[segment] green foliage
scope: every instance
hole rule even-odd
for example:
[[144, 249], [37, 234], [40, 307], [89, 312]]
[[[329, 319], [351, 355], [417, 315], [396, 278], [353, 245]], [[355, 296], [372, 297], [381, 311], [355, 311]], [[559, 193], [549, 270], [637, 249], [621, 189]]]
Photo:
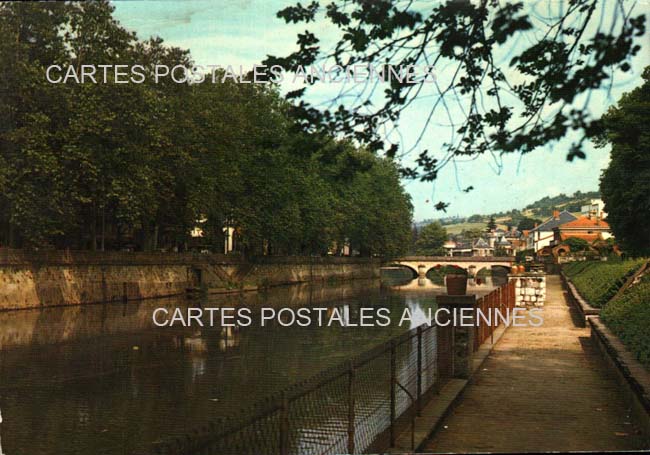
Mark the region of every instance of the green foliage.
[[[161, 39], [140, 40], [112, 18], [113, 7], [106, 1], [30, 4], [21, 2], [0, 4], [0, 62], [0, 187], [0, 246], [44, 248], [86, 248], [187, 249], [193, 241], [219, 252], [223, 248], [225, 224], [234, 228], [236, 249], [247, 254], [327, 254], [330, 247], [347, 244], [366, 255], [390, 255], [402, 253], [410, 242], [412, 205], [401, 184], [395, 163], [326, 134], [307, 133], [298, 128], [277, 88], [258, 84], [212, 83], [178, 84], [167, 81], [156, 84], [150, 74], [155, 64], [192, 66], [191, 56], [185, 50], [165, 46]], [[144, 64], [148, 76], [143, 84], [114, 84], [110, 72], [108, 83], [47, 83], [44, 70], [50, 65], [104, 64]], [[192, 239], [189, 232], [200, 223], [204, 238]]]
[[569, 277], [583, 297], [594, 307], [602, 307], [612, 298], [625, 283], [630, 276], [634, 274], [645, 261], [643, 259], [616, 262], [602, 261], [589, 261], [575, 262], [567, 264], [563, 267], [565, 274]]
[[525, 262], [526, 256], [536, 257], [535, 256], [535, 250], [533, 249], [525, 249], [527, 250], [518, 251], [516, 254], [516, 261], [520, 263], [521, 263]]
[[645, 275], [639, 283], [631, 287], [616, 299], [609, 302], [601, 312], [601, 319], [621, 340], [636, 356], [638, 360], [648, 368], [650, 368], [650, 316], [650, 275]]
[[423, 227], [419, 233], [419, 237], [416, 243], [416, 254], [425, 255], [440, 255], [444, 253], [443, 245], [447, 239], [447, 230], [438, 222], [433, 222]]
[[591, 199], [600, 198], [600, 193], [596, 191], [586, 192], [576, 191], [573, 195], [568, 195], [561, 193], [555, 196], [546, 196], [526, 206], [524, 210], [532, 212], [536, 217], [545, 218], [551, 216], [554, 210], [565, 210], [571, 212], [579, 212], [582, 206], [590, 203]]
[[488, 231], [492, 231], [496, 229], [497, 227], [495, 220], [496, 219], [492, 216], [489, 220], [487, 224], [486, 229]]
[[577, 261], [575, 262], [571, 262], [563, 265], [562, 269], [567, 277], [572, 278], [577, 275], [578, 275], [589, 268], [595, 264], [598, 264], [598, 262], [588, 261]]
[[574, 237], [570, 237], [563, 241], [562, 243], [570, 247], [571, 252], [576, 252], [585, 251], [590, 248], [590, 243], [585, 240], [580, 238]]
[[601, 257], [607, 257], [611, 261], [622, 260], [621, 256], [615, 254], [616, 240], [613, 236], [605, 240], [599, 240], [593, 243], [591, 246], [596, 249], [596, 250]]
[[[468, 217], [460, 217], [456, 216], [450, 217], [436, 218], [447, 228], [450, 233], [459, 233], [463, 228], [467, 228], [466, 224], [485, 225], [490, 218], [498, 219], [500, 224], [506, 224], [517, 225], [519, 231], [532, 229], [535, 223], [541, 224], [544, 219], [551, 216], [554, 210], [566, 210], [570, 212], [579, 212], [582, 206], [590, 203], [591, 199], [600, 198], [600, 192], [586, 192], [576, 191], [573, 195], [567, 195], [563, 193], [556, 196], [546, 196], [526, 206], [523, 210], [515, 209], [488, 214], [475, 214]], [[533, 215], [531, 216], [524, 216], [523, 211]], [[462, 227], [460, 230], [458, 226]]]
[[521, 233], [525, 230], [530, 230], [534, 228], [536, 224], [541, 224], [542, 220], [527, 217], [523, 217], [519, 222], [517, 226], [517, 228]]
[[482, 237], [486, 229], [487, 228], [468, 228], [470, 229], [463, 230], [461, 233], [462, 237], [469, 241], [473, 243], [473, 242]]
[[[459, 275], [467, 275], [467, 270], [458, 267], [450, 266], [438, 266], [430, 269], [427, 273], [426, 277], [430, 280], [435, 284], [440, 285], [445, 285], [445, 277], [450, 274]], [[482, 268], [481, 273], [486, 270]]]
[[[394, 163], [385, 159], [379, 159], [367, 152], [362, 155], [370, 162], [376, 163], [369, 171], [353, 178], [348, 187], [341, 187], [340, 196], [344, 207], [345, 219], [342, 225], [353, 247], [359, 250], [363, 254], [379, 254], [387, 256], [394, 256], [405, 252], [411, 238], [412, 208], [410, 197], [400, 185], [398, 169]], [[424, 227], [419, 234], [420, 239], [427, 234]]]
[[617, 240], [631, 256], [650, 255], [650, 132], [647, 127], [650, 117], [650, 66], [643, 71], [644, 84], [621, 97], [617, 106], [610, 109], [603, 118], [606, 132], [601, 138], [600, 145], [611, 144], [611, 161], [601, 175], [600, 188], [608, 215], [607, 219]]
[[[345, 104], [338, 97], [331, 102], [332, 110], [321, 111], [303, 102], [296, 107], [306, 128], [328, 128], [356, 138], [375, 151], [384, 148], [389, 156], [397, 156], [398, 146], [386, 143], [382, 133], [398, 123], [401, 114], [420, 100], [436, 97], [429, 116], [449, 118], [450, 139], [438, 156], [424, 150], [416, 158], [416, 168], [403, 168], [403, 175], [427, 181], [434, 180], [450, 156], [474, 156], [486, 153], [526, 153], [570, 135], [580, 138], [569, 148], [568, 159], [584, 158], [583, 142], [598, 133], [600, 124], [583, 105], [577, 107], [573, 104], [593, 90], [607, 85], [616, 70], [629, 71], [631, 58], [639, 53], [645, 30], [645, 15], [634, 13], [632, 4], [625, 6], [620, 1], [609, 11], [608, 3], [595, 0], [573, 0], [567, 8], [551, 1], [543, 19], [532, 2], [464, 1], [420, 2], [312, 0], [307, 7], [299, 3], [281, 10], [277, 16], [290, 24], [300, 24], [297, 50], [285, 56], [267, 58], [265, 65], [277, 64], [294, 71], [300, 66], [316, 64], [329, 68], [335, 64], [377, 66], [389, 63], [397, 68], [424, 66], [436, 73], [449, 75], [433, 86], [422, 72], [412, 80], [392, 80], [381, 93], [358, 85], [358, 91], [346, 92]], [[462, 112], [470, 113], [457, 123], [448, 107], [451, 103], [458, 104]], [[303, 96], [308, 89], [302, 89], [290, 94], [294, 97]], [[437, 207], [443, 211], [448, 204], [438, 202]], [[547, 112], [550, 105], [556, 107], [552, 113]], [[612, 18], [614, 7], [619, 14]], [[346, 102], [351, 94], [354, 101]]]

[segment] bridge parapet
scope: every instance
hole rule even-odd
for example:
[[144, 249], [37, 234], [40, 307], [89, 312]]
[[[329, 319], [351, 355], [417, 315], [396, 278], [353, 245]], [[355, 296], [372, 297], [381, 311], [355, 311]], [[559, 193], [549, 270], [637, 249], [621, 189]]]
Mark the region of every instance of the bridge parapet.
[[411, 262], [417, 261], [434, 262], [448, 262], [452, 263], [461, 262], [486, 262], [505, 263], [512, 264], [516, 262], [515, 256], [440, 256], [405, 256], [387, 262], [393, 263], [402, 261]]
[[510, 268], [516, 261], [515, 257], [474, 256], [461, 256], [457, 257], [443, 256], [407, 256], [384, 262], [386, 265], [391, 264], [407, 267], [413, 271], [415, 275], [423, 277], [432, 269], [441, 266], [451, 266], [464, 269], [471, 275], [484, 268], [501, 267]]

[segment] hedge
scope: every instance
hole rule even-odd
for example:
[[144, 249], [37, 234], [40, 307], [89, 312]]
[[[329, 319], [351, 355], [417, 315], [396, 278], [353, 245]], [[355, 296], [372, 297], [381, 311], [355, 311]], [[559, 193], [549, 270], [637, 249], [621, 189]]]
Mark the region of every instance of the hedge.
[[573, 283], [582, 296], [593, 306], [600, 308], [604, 306], [619, 290], [623, 286], [630, 276], [634, 274], [647, 259], [637, 259], [635, 260], [617, 261], [613, 262], [609, 261], [588, 261], [569, 263], [564, 266], [563, 270], [567, 276]]
[[636, 356], [638, 360], [648, 368], [650, 368], [650, 274], [646, 274], [639, 283], [630, 287], [622, 295], [606, 304], [601, 313], [601, 319], [621, 340]]

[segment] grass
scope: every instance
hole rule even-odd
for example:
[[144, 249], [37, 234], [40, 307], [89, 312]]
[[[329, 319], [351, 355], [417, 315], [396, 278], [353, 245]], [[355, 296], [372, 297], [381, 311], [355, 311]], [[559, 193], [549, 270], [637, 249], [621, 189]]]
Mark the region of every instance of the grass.
[[487, 226], [487, 223], [480, 222], [472, 223], [467, 222], [463, 223], [459, 223], [446, 225], [444, 227], [447, 231], [448, 234], [459, 234], [465, 230], [476, 229], [485, 230]]
[[601, 319], [621, 340], [626, 346], [646, 368], [650, 369], [650, 274], [646, 274], [639, 283], [632, 286], [616, 299], [608, 302], [601, 313]]
[[625, 283], [629, 277], [635, 273], [647, 259], [636, 259], [638, 260], [614, 261], [589, 261], [569, 263], [563, 267], [565, 274], [569, 277], [583, 297], [594, 307], [601, 308], [614, 296]]

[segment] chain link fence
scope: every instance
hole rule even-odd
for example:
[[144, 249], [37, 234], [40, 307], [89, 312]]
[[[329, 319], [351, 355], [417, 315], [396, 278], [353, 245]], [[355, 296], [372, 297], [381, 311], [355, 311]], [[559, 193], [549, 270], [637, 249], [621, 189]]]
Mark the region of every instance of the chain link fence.
[[369, 449], [381, 438], [388, 443], [394, 442], [398, 427], [419, 412], [423, 396], [446, 379], [449, 368], [440, 367], [440, 362], [450, 362], [450, 348], [440, 343], [450, 343], [450, 328], [424, 324], [332, 368], [325, 370], [270, 397], [237, 415], [205, 426], [183, 437], [155, 445], [151, 453], [165, 455], [276, 455], [320, 455], [363, 452]]

